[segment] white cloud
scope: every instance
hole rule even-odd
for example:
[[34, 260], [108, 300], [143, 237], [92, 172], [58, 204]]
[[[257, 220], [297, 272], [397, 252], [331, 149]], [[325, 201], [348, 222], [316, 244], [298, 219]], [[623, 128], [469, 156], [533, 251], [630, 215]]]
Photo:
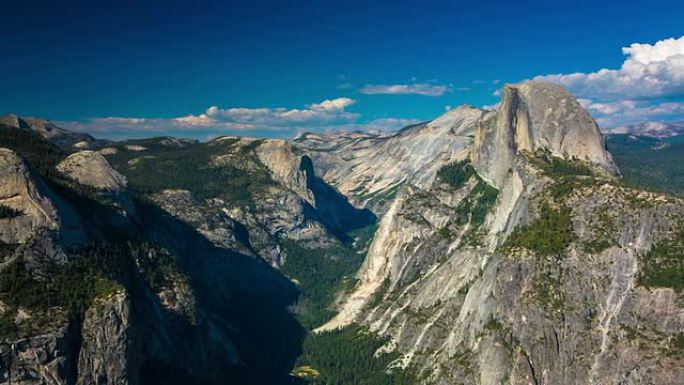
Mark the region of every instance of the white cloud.
[[396, 84], [392, 85], [380, 84], [370, 84], [363, 87], [358, 91], [364, 94], [391, 94], [395, 95], [400, 94], [411, 94], [429, 96], [440, 96], [451, 91], [451, 87], [446, 85], [438, 85], [426, 83], [414, 83], [412, 84]]
[[577, 95], [584, 97], [601, 97], [606, 98], [625, 97], [634, 99], [639, 98], [660, 97], [674, 95], [684, 95], [684, 35], [678, 39], [673, 38], [662, 40], [652, 45], [648, 44], [635, 44], [622, 48], [622, 52], [627, 58], [620, 69], [601, 69], [595, 72], [550, 75], [540, 76], [536, 78], [562, 84]]
[[547, 75], [536, 78], [562, 84], [571, 91], [582, 97], [597, 98], [629, 98], [633, 99], [684, 95], [684, 36], [677, 39], [671, 38], [659, 41], [653, 45], [636, 43], [621, 49], [627, 57], [620, 69], [603, 69], [590, 73], [580, 73]]
[[308, 105], [307, 108], [301, 109], [273, 108], [232, 108], [222, 109], [216, 106], [209, 107], [203, 114], [185, 116], [175, 120], [182, 124], [203, 126], [219, 123], [236, 123], [258, 125], [283, 126], [298, 125], [314, 125], [324, 123], [351, 121], [359, 117], [359, 114], [345, 111], [345, 109], [355, 103], [353, 99], [342, 97]]
[[222, 108], [211, 106], [202, 113], [173, 118], [138, 118], [116, 117], [93, 118], [79, 121], [56, 122], [62, 126], [73, 131], [90, 133], [98, 136], [116, 139], [151, 136], [168, 135], [191, 137], [211, 137], [228, 134], [275, 137], [289, 137], [300, 131], [327, 131], [331, 130], [362, 131], [386, 131], [395, 130], [419, 122], [413, 119], [385, 118], [360, 123], [361, 114], [347, 111], [347, 108], [355, 104], [355, 100], [345, 97], [341, 97], [310, 104], [300, 109], [276, 108], [246, 108], [242, 107]]
[[684, 116], [683, 103], [679, 102], [684, 96], [684, 36], [677, 38], [670, 38], [659, 41], [654, 44], [644, 44], [636, 43], [621, 49], [626, 58], [619, 69], [600, 69], [594, 72], [584, 73], [559, 74], [539, 76], [534, 78], [561, 84], [578, 97], [580, 103], [592, 113], [602, 127], [613, 127], [653, 120], [663, 120], [680, 119]]
[[[679, 120], [684, 114], [684, 102], [654, 102], [646, 100], [632, 100], [628, 99], [606, 102], [592, 102], [586, 99], [580, 99], [580, 103], [584, 105], [592, 114], [596, 119], [600, 126], [607, 128], [634, 124], [646, 121], [668, 121]], [[610, 131], [608, 128], [603, 131]]]

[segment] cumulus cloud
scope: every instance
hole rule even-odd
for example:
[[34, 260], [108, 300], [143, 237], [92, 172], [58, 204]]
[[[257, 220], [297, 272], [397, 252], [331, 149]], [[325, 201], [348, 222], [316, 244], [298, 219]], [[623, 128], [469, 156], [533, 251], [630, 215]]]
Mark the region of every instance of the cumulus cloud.
[[355, 104], [355, 100], [345, 97], [341, 97], [307, 105], [303, 108], [246, 108], [242, 107], [222, 108], [211, 106], [201, 113], [172, 118], [162, 119], [115, 117], [92, 118], [81, 121], [57, 122], [62, 126], [73, 131], [90, 133], [98, 136], [116, 139], [162, 135], [170, 135], [190, 137], [209, 137], [228, 134], [268, 137], [287, 137], [303, 131], [316, 131], [339, 130], [385, 131], [394, 130], [418, 122], [412, 119], [385, 118], [372, 120], [368, 122], [360, 122], [361, 115], [346, 110]]
[[680, 96], [684, 95], [684, 36], [677, 39], [671, 38], [659, 41], [653, 45], [636, 43], [622, 49], [623, 54], [627, 56], [620, 69], [603, 69], [590, 73], [580, 73], [547, 75], [536, 78], [559, 83], [582, 97], [595, 98], [629, 98], [634, 99], [643, 98], [662, 97], [676, 95]]
[[625, 125], [630, 125], [640, 123], [646, 121], [669, 121], [680, 120], [684, 113], [684, 103], [680, 102], [661, 102], [657, 103], [647, 100], [620, 100], [608, 102], [592, 102], [585, 99], [580, 102], [589, 110], [596, 119], [600, 126], [607, 128], [603, 131], [609, 132], [610, 128]]
[[538, 76], [534, 78], [561, 84], [577, 96], [581, 105], [592, 113], [604, 131], [609, 132], [611, 127], [615, 127], [657, 120], [665, 121], [682, 119], [684, 113], [684, 36], [677, 39], [671, 38], [659, 41], [654, 44], [646, 44], [636, 43], [621, 49], [625, 59], [619, 69], [604, 68], [588, 73], [579, 72], [568, 74], [559, 74]]
[[400, 94], [411, 94], [429, 96], [440, 96], [451, 91], [451, 87], [446, 85], [440, 85], [425, 83], [414, 83], [412, 84], [395, 84], [391, 85], [383, 84], [372, 84], [366, 85], [359, 90], [362, 94], [391, 94], [395, 95]]
[[353, 99], [342, 97], [308, 105], [307, 108], [301, 109], [273, 108], [231, 108], [223, 109], [216, 106], [209, 107], [203, 114], [186, 116], [174, 119], [179, 123], [190, 125], [204, 126], [223, 123], [234, 123], [252, 125], [282, 126], [320, 124], [354, 120], [361, 115], [344, 110], [355, 103]]

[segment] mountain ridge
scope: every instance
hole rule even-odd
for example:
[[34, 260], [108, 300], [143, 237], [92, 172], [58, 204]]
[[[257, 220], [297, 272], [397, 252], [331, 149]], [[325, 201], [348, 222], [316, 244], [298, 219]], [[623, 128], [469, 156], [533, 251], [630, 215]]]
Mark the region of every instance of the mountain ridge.
[[617, 127], [605, 130], [607, 135], [619, 135], [623, 134], [662, 139], [683, 135], [684, 133], [684, 122], [673, 122], [651, 121], [648, 121], [637, 124]]

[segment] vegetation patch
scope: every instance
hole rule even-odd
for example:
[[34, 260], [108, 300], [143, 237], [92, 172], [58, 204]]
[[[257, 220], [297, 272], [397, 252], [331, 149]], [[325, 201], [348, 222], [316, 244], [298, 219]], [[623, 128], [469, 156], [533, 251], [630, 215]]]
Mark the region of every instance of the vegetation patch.
[[[464, 236], [464, 244], [475, 246], [480, 244], [481, 235], [478, 230], [483, 225], [487, 215], [496, 202], [498, 195], [498, 190], [483, 180], [477, 173], [470, 163], [468, 159], [450, 163], [441, 168], [436, 175], [457, 190], [462, 187], [472, 178], [476, 178], [476, 184], [468, 194], [459, 204], [456, 208], [456, 216], [455, 223], [460, 226], [469, 225], [468, 231]], [[444, 238], [448, 238], [451, 234], [451, 229], [445, 227], [439, 230], [439, 235]]]
[[380, 286], [373, 294], [373, 296], [369, 303], [365, 306], [369, 309], [373, 309], [381, 305], [385, 296], [390, 288], [391, 282], [389, 277], [385, 277]]
[[[140, 152], [121, 149], [115, 154], [108, 155], [108, 158], [117, 169], [126, 176], [132, 189], [141, 194], [153, 194], [168, 189], [182, 189], [192, 191], [199, 199], [222, 198], [241, 203], [247, 202], [257, 193], [268, 186], [275, 185], [265, 167], [258, 160], [253, 150], [258, 145], [258, 141], [238, 147], [236, 138], [205, 143], [188, 144], [184, 147], [165, 148], [154, 152], [144, 152], [147, 156], [154, 154], [154, 158], [144, 157], [131, 164], [130, 160], [141, 156]], [[215, 158], [229, 156], [217, 164]], [[248, 164], [253, 167], [244, 167]]]
[[613, 239], [613, 235], [616, 231], [616, 226], [610, 214], [606, 211], [601, 211], [596, 216], [596, 223], [591, 227], [592, 237], [583, 243], [583, 249], [588, 252], [594, 254], [599, 253], [608, 248], [616, 244], [615, 240]]
[[547, 176], [553, 180], [547, 187], [546, 190], [550, 197], [555, 200], [560, 200], [570, 195], [576, 190], [592, 186], [596, 183], [596, 177], [589, 166], [584, 162], [575, 159], [571, 160], [566, 160], [553, 155], [547, 150], [538, 150], [533, 154], [527, 154], [527, 159], [534, 167], [542, 171]]
[[471, 229], [477, 229], [483, 224], [487, 214], [496, 201], [498, 194], [498, 190], [487, 183], [478, 177], [478, 182], [471, 191], [456, 208], [457, 216], [457, 224], [463, 224], [470, 223]]
[[[4, 320], [1, 322], [2, 338], [15, 338], [39, 332], [44, 332], [53, 316], [48, 315], [58, 309], [62, 310], [68, 319], [81, 319], [95, 298], [106, 296], [122, 288], [121, 285], [101, 274], [92, 272], [93, 266], [85, 267], [90, 264], [80, 259], [63, 266], [55, 267], [50, 273], [50, 278], [36, 276], [29, 271], [23, 261], [16, 261], [4, 268], [0, 273], [0, 299], [9, 307], [3, 315]], [[23, 309], [31, 314], [29, 322], [15, 323], [14, 319], [19, 309]]]
[[509, 252], [516, 248], [523, 248], [533, 252], [537, 257], [556, 256], [561, 255], [565, 250], [576, 238], [573, 228], [572, 219], [572, 210], [566, 207], [554, 208], [549, 203], [543, 203], [539, 211], [537, 218], [528, 224], [516, 228], [509, 237], [504, 245], [504, 250]]
[[664, 192], [681, 196], [684, 195], [684, 170], [681, 166], [683, 161], [684, 143], [681, 136], [662, 140], [653, 138], [635, 138], [628, 135], [609, 135], [607, 140], [608, 148], [611, 153], [623, 176], [623, 180], [626, 185], [653, 191]]
[[547, 310], [561, 311], [565, 305], [565, 294], [562, 287], [562, 270], [560, 267], [560, 261], [558, 259], [549, 261], [548, 260], [540, 261], [532, 278], [533, 284], [533, 288], [532, 295], [535, 300]]
[[469, 224], [468, 231], [463, 235], [465, 244], [475, 246], [481, 243], [481, 235], [478, 229], [483, 225], [487, 215], [496, 202], [498, 195], [498, 190], [487, 183], [477, 175], [477, 184], [456, 208], [457, 217], [455, 222], [460, 225]]
[[455, 365], [462, 369], [464, 374], [468, 376], [475, 376], [476, 374], [473, 365], [473, 361], [474, 355], [471, 349], [465, 348], [458, 351], [454, 354], [453, 358]]
[[315, 334], [310, 334], [304, 342], [302, 355], [298, 359], [297, 366], [315, 368], [321, 375], [316, 378], [304, 378], [310, 383], [332, 385], [407, 385], [416, 383], [416, 379], [413, 373], [408, 370], [404, 371], [397, 369], [388, 372], [388, 367], [401, 356], [398, 352], [375, 354], [389, 341], [373, 334], [366, 329], [359, 326], [350, 326], [334, 331]]
[[0, 262], [4, 262], [9, 259], [13, 256], [18, 246], [19, 245], [13, 244], [9, 244], [4, 242], [0, 240]]
[[14, 218], [22, 215], [23, 214], [21, 211], [13, 209], [11, 207], [0, 204], [0, 219], [5, 219]]
[[40, 175], [44, 177], [53, 177], [58, 176], [55, 166], [64, 159], [67, 155], [53, 143], [45, 139], [37, 133], [30, 130], [17, 129], [6, 125], [0, 124], [0, 147], [10, 148], [27, 161], [32, 168]]
[[544, 172], [548, 176], [552, 177], [575, 176], [591, 176], [593, 171], [584, 163], [578, 160], [566, 160], [556, 156], [552, 155], [550, 151], [546, 149], [536, 150], [533, 156], [528, 157], [529, 161], [536, 167]]
[[641, 258], [641, 272], [638, 278], [639, 285], [649, 287], [665, 287], [672, 288], [681, 295], [684, 291], [684, 223], [680, 223], [673, 233], [671, 238], [654, 245], [648, 253]]
[[563, 308], [565, 301], [561, 285], [563, 272], [561, 265], [562, 255], [567, 248], [576, 238], [572, 224], [572, 211], [566, 207], [554, 208], [548, 203], [543, 203], [539, 211], [538, 217], [527, 225], [517, 227], [509, 237], [503, 247], [504, 252], [510, 255], [517, 249], [527, 249], [535, 256], [536, 267], [532, 278], [533, 288], [532, 295], [534, 299], [546, 309], [559, 310]]
[[669, 341], [668, 348], [666, 354], [669, 356], [673, 356], [684, 357], [684, 333], [678, 333], [672, 337]]
[[585, 242], [583, 246], [584, 250], [588, 252], [593, 254], [597, 254], [609, 248], [614, 245], [614, 242], [610, 239], [602, 237], [594, 238], [589, 240]]
[[452, 162], [442, 167], [437, 173], [437, 177], [438, 177], [456, 189], [461, 188], [473, 175], [478, 175], [468, 159], [460, 161]]
[[485, 325], [485, 331], [488, 331], [489, 333], [496, 334], [499, 338], [499, 340], [509, 353], [513, 353], [520, 348], [521, 344], [517, 337], [513, 335], [512, 331], [497, 319], [493, 318]]

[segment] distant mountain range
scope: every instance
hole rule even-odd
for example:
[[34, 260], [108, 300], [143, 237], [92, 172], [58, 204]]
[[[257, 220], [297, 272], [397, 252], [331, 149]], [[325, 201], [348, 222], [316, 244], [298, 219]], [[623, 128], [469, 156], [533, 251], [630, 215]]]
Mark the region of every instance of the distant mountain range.
[[666, 138], [684, 134], [684, 121], [672, 122], [647, 121], [639, 124], [623, 126], [614, 128], [603, 129], [604, 134], [628, 134], [638, 136], [642, 136], [658, 138]]

